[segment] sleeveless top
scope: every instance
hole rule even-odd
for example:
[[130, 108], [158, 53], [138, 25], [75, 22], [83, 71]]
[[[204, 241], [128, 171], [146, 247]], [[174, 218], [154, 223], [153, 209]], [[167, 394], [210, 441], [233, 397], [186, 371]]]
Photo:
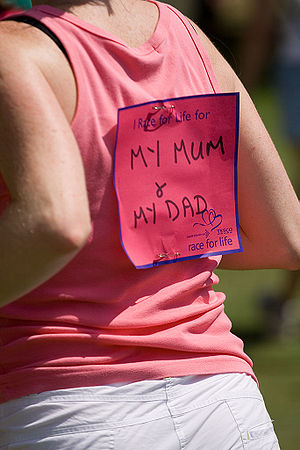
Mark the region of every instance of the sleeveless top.
[[[130, 48], [119, 38], [70, 14], [49, 6], [37, 6], [25, 13], [42, 22], [59, 38], [67, 52], [76, 79], [78, 94], [76, 113], [71, 126], [80, 148], [85, 171], [92, 221], [92, 232], [86, 245], [70, 263], [48, 281], [16, 301], [0, 309], [0, 401], [49, 390], [186, 375], [243, 372], [254, 376], [251, 359], [244, 353], [242, 341], [231, 333], [231, 323], [224, 311], [225, 294], [213, 290], [219, 279], [213, 272], [222, 258], [217, 256], [165, 265], [156, 268], [137, 270], [128, 259], [120, 243], [117, 203], [112, 180], [113, 160], [118, 108], [160, 99], [219, 92], [219, 87], [207, 55], [196, 33], [186, 18], [174, 8], [164, 3], [154, 2], [159, 7], [159, 21], [151, 38], [138, 48]], [[0, 177], [0, 215], [9, 203], [9, 191]]]

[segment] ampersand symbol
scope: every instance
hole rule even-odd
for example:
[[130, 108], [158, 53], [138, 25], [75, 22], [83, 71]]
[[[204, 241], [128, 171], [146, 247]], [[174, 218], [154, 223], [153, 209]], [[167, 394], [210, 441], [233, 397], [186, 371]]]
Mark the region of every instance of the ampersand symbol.
[[166, 183], [165, 183], [161, 185], [159, 185], [156, 181], [155, 184], [157, 187], [157, 189], [156, 194], [158, 198], [162, 198], [163, 196], [163, 188], [168, 184]]

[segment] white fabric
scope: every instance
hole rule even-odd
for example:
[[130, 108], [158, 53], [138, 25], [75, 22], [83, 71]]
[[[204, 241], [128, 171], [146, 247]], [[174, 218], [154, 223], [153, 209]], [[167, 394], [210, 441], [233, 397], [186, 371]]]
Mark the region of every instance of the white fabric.
[[183, 450], [224, 450], [235, 449], [262, 450], [279, 449], [271, 420], [267, 412], [261, 395], [254, 380], [246, 374], [221, 374], [209, 376], [193, 376], [153, 380], [96, 387], [61, 390], [32, 395], [0, 405], [0, 449], [49, 450]]

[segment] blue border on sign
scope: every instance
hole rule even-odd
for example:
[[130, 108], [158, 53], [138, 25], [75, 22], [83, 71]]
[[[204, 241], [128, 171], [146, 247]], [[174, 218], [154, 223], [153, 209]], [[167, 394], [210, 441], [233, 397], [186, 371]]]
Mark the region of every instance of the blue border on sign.
[[143, 269], [154, 268], [163, 265], [190, 260], [199, 259], [211, 256], [216, 256], [221, 255], [238, 253], [243, 251], [239, 226], [238, 201], [238, 155], [239, 133], [239, 125], [240, 121], [239, 117], [240, 111], [240, 92], [234, 92], [232, 93], [220, 93], [206, 94], [187, 96], [155, 100], [138, 104], [123, 107], [118, 109], [118, 115], [115, 144], [113, 155], [114, 155], [113, 162], [113, 183], [117, 199], [118, 209], [119, 211], [119, 199], [116, 187], [115, 171], [116, 159], [116, 154], [119, 130], [119, 121], [120, 111], [136, 108], [142, 106], [173, 101], [178, 100], [182, 100], [192, 98], [215, 97], [226, 96], [236, 96], [236, 124], [235, 139], [234, 162], [234, 192], [235, 202], [236, 224], [239, 248], [234, 250], [227, 250], [220, 252], [212, 252], [167, 260], [154, 262], [146, 265], [136, 266], [128, 254], [123, 241], [120, 214], [118, 214], [119, 218], [120, 241], [126, 255], [133, 265], [138, 269]]
[[239, 244], [239, 248], [238, 252], [243, 252], [243, 250], [240, 233], [239, 220], [238, 196], [238, 158], [239, 136], [240, 113], [240, 94], [241, 93], [237, 92], [232, 94], [236, 96], [236, 128], [235, 145], [234, 168], [234, 183], [235, 201], [236, 223], [237, 232]]

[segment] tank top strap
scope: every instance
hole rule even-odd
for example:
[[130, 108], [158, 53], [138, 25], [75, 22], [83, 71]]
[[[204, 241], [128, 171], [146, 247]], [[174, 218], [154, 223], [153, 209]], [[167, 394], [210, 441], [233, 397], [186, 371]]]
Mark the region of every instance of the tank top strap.
[[177, 16], [177, 17], [182, 23], [186, 29], [188, 34], [194, 45], [197, 51], [205, 69], [208, 78], [214, 93], [220, 92], [221, 90], [218, 81], [216, 77], [211, 63], [205, 48], [201, 41], [201, 40], [196, 30], [188, 18], [178, 10], [174, 7], [168, 4], [164, 5]]
[[39, 29], [51, 38], [64, 54], [69, 61], [69, 59], [68, 55], [62, 43], [54, 33], [53, 31], [48, 28], [45, 24], [33, 17], [29, 16], [27, 16], [25, 12], [24, 14], [18, 14], [15, 16], [10, 16], [4, 20], [8, 21], [7, 20], [24, 23]]

